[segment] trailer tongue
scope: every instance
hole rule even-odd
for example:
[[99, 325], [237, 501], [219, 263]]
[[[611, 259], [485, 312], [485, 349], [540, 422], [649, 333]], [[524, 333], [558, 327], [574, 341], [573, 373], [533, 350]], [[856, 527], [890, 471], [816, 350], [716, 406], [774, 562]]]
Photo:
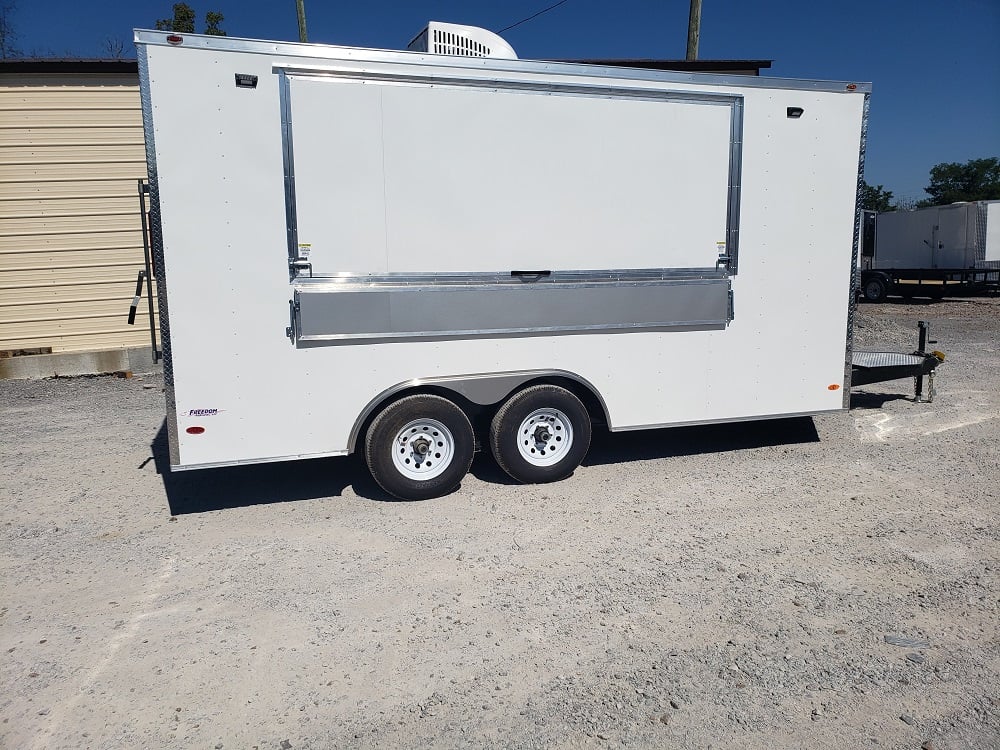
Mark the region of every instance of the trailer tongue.
[[928, 376], [927, 402], [933, 401], [934, 393], [934, 376], [936, 368], [944, 361], [945, 355], [938, 351], [929, 352], [924, 351], [929, 331], [929, 324], [920, 320], [918, 349], [911, 354], [891, 352], [877, 352], [855, 351], [852, 356], [852, 370], [851, 385], [858, 386], [914, 377], [915, 401], [923, 401], [923, 376]]

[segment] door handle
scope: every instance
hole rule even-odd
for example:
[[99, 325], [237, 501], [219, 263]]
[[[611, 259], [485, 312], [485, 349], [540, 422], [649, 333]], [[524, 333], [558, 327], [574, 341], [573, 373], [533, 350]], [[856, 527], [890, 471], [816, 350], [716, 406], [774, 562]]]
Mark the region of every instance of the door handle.
[[511, 277], [519, 279], [526, 282], [532, 282], [540, 280], [542, 278], [551, 276], [551, 270], [512, 270], [510, 273]]

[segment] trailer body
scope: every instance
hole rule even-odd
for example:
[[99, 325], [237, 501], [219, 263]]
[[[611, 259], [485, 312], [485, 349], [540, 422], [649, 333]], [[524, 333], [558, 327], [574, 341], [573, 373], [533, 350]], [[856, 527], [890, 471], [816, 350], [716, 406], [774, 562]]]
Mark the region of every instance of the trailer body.
[[871, 301], [880, 301], [889, 294], [940, 297], [948, 293], [982, 293], [1000, 291], [1000, 201], [975, 201], [913, 210], [882, 213], [863, 212], [866, 242], [862, 242], [860, 282], [861, 293]]
[[846, 409], [849, 389], [858, 192], [868, 100], [868, 85], [718, 76], [218, 38], [137, 31], [165, 377], [171, 467], [181, 469], [347, 454], [361, 447], [372, 420], [388, 403], [412, 393], [430, 393], [487, 413], [532, 383], [556, 384], [580, 396], [594, 417], [614, 431], [816, 414]]

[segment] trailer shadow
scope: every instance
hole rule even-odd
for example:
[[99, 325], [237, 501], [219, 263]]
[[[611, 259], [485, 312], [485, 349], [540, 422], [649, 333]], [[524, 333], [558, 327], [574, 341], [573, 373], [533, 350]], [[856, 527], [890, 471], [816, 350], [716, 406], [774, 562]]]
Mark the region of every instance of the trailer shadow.
[[875, 410], [880, 409], [888, 402], [899, 400], [912, 401], [913, 397], [900, 393], [884, 393], [852, 392], [850, 406], [852, 410], [858, 409], [863, 410]]
[[589, 453], [582, 465], [591, 466], [700, 454], [724, 453], [732, 451], [782, 445], [790, 445], [820, 442], [813, 420], [809, 417], [768, 420], [612, 433], [607, 431], [595, 431]]
[[[380, 502], [402, 502], [382, 491], [370, 476], [360, 456], [332, 457], [215, 468], [191, 472], [170, 472], [166, 426], [164, 422], [151, 443], [152, 459], [163, 482], [171, 514], [176, 516], [258, 505], [319, 499], [340, 496], [348, 486], [359, 497]], [[605, 430], [596, 430], [584, 466], [596, 466], [704, 453], [708, 454], [781, 445], [805, 444], [820, 441], [812, 418], [799, 418], [612, 433]], [[481, 481], [494, 484], [516, 484], [497, 465], [487, 449], [476, 453], [470, 473]], [[867, 396], [882, 396], [887, 400], [903, 396], [876, 394], [857, 394]]]
[[319, 499], [338, 496], [349, 486], [357, 496], [378, 501], [396, 501], [378, 487], [357, 455], [214, 468], [190, 472], [170, 472], [166, 426], [164, 422], [151, 443], [152, 459], [162, 479], [171, 514], [175, 516], [257, 505]]

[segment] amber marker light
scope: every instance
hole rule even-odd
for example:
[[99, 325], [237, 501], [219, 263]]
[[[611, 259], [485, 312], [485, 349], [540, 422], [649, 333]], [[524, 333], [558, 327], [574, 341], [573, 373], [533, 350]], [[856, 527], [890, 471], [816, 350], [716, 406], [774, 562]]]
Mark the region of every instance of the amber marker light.
[[828, 386], [828, 390], [833, 391], [839, 390], [841, 386], [838, 384], [831, 384]]

